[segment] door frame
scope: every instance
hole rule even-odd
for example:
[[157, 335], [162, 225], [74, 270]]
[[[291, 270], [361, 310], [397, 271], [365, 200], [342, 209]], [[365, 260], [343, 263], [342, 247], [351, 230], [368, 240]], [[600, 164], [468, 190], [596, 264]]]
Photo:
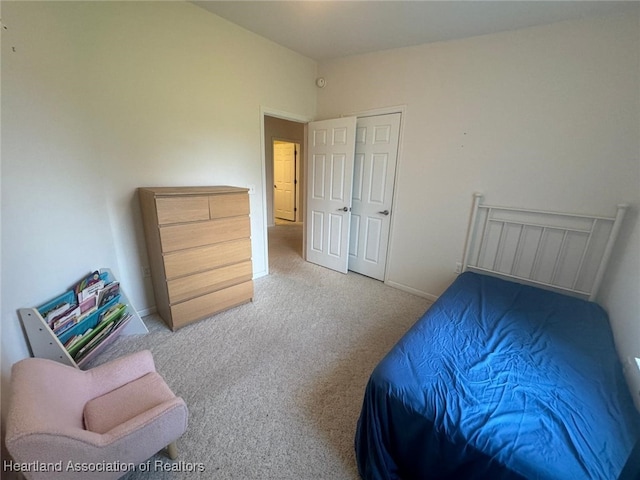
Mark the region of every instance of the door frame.
[[[398, 148], [395, 171], [395, 177], [392, 198], [392, 205], [395, 207], [397, 200], [397, 184], [401, 167], [402, 150], [404, 135], [404, 124], [406, 117], [407, 105], [399, 105], [395, 106], [378, 108], [363, 111], [359, 111], [341, 115], [346, 116], [367, 117], [397, 113], [401, 113], [398, 142]], [[389, 282], [389, 273], [391, 269], [390, 254], [392, 249], [394, 237], [396, 215], [392, 215], [390, 220], [389, 239], [386, 253], [386, 265], [383, 283], [392, 285], [393, 282]]]
[[[293, 122], [304, 124], [304, 137], [306, 137], [307, 124], [313, 120], [312, 117], [306, 116], [262, 106], [260, 106], [260, 127], [261, 172], [262, 199], [262, 214], [263, 220], [262, 224], [264, 249], [263, 254], [265, 261], [264, 271], [254, 273], [254, 278], [258, 278], [269, 274], [268, 234], [268, 229], [269, 221], [267, 217], [267, 190], [266, 157], [265, 124], [264, 120], [266, 116], [274, 117]], [[303, 246], [306, 241], [306, 236], [303, 228]], [[306, 147], [301, 147], [301, 149], [306, 153]], [[306, 185], [302, 185], [304, 190], [306, 193]], [[301, 218], [304, 218], [304, 212], [301, 212]], [[307, 208], [304, 204], [302, 208]], [[305, 255], [303, 247], [303, 256]]]
[[[262, 106], [260, 106], [260, 136], [262, 169], [261, 174], [262, 196], [263, 238], [265, 265], [264, 271], [255, 273], [254, 278], [269, 275], [268, 234], [266, 175], [265, 132], [264, 117], [269, 116], [304, 124], [305, 138], [307, 134], [307, 124], [315, 119], [311, 117]], [[401, 113], [398, 152], [396, 167], [396, 174], [393, 193], [393, 206], [397, 201], [397, 183], [401, 170], [404, 140], [404, 123], [406, 119], [407, 104], [385, 107], [347, 113], [339, 116], [354, 116], [359, 117], [380, 115], [394, 113]], [[395, 214], [391, 219], [391, 221], [387, 251], [387, 266], [383, 283], [395, 286], [395, 284], [388, 279], [392, 264], [389, 253], [393, 248], [395, 227]], [[306, 146], [300, 162], [304, 162], [304, 169], [306, 169], [306, 157], [307, 151]], [[300, 180], [306, 195], [306, 179], [304, 175]], [[306, 231], [303, 227], [303, 247], [306, 245]], [[306, 211], [300, 211], [301, 218], [305, 217]], [[303, 248], [303, 256], [306, 261], [305, 247]], [[306, 201], [301, 209], [306, 210]]]

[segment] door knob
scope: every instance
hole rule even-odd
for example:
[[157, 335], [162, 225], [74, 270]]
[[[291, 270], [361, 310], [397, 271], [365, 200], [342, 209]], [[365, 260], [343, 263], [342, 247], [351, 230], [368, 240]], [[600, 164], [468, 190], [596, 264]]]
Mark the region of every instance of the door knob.
[[389, 210], [386, 210], [382, 211], [378, 212], [378, 213], [386, 216], [389, 215], [390, 211], [389, 213]]
[[337, 211], [342, 211], [346, 212], [349, 211], [348, 207], [345, 206], [345, 207], [337, 209]]

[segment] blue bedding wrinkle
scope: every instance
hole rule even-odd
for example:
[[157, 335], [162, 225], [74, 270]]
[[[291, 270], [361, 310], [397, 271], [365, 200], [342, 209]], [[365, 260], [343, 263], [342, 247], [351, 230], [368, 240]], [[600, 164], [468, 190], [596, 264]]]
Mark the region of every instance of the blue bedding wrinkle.
[[622, 375], [606, 313], [598, 304], [470, 272], [461, 275], [374, 369], [368, 382], [355, 437], [356, 455], [359, 471], [364, 480], [449, 478], [480, 479], [616, 479], [640, 434], [640, 422]]

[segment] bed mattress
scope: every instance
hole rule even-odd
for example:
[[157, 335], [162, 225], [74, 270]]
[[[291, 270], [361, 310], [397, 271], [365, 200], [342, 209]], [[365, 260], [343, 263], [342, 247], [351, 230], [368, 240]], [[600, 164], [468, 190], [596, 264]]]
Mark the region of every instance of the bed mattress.
[[368, 381], [355, 439], [356, 455], [360, 475], [366, 480], [447, 478], [484, 479], [614, 479], [618, 477], [640, 435], [639, 415], [634, 407], [622, 374], [606, 312], [596, 303], [471, 272], [463, 273], [414, 325], [376, 367]]

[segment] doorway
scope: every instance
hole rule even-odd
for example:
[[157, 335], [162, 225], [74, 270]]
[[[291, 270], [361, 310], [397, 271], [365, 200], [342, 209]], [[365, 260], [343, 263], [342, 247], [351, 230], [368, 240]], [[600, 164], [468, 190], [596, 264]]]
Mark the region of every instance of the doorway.
[[[311, 120], [306, 118], [298, 118], [294, 115], [278, 112], [267, 111], [261, 110], [263, 129], [263, 180], [265, 208], [265, 254], [268, 274], [272, 256], [269, 252], [281, 248], [291, 249], [297, 255], [304, 259], [303, 249], [304, 239], [303, 225], [304, 199], [304, 157], [306, 149], [306, 124]], [[290, 196], [288, 202], [292, 202], [294, 215], [291, 221], [291, 214], [285, 221], [282, 217], [287, 217], [281, 212], [275, 210], [289, 210], [289, 206], [284, 209], [276, 205], [277, 197], [276, 179], [279, 175], [276, 171], [276, 166], [274, 154], [274, 144], [294, 145], [296, 152], [294, 189], [295, 195], [292, 201]], [[282, 229], [288, 229], [285, 233]]]
[[[345, 271], [349, 270], [386, 282], [388, 251], [392, 236], [393, 210], [392, 205], [395, 200], [394, 178], [397, 162], [400, 156], [401, 134], [400, 123], [404, 113], [404, 106], [366, 111], [354, 114], [360, 123], [357, 128], [353, 128], [353, 135], [360, 134], [358, 142], [362, 143], [364, 128], [360, 128], [365, 117], [377, 117], [384, 120], [383, 125], [369, 125], [367, 137], [373, 139], [378, 144], [392, 140], [388, 158], [381, 156], [381, 152], [359, 152], [359, 148], [366, 148], [363, 143], [352, 150], [352, 155], [353, 181], [365, 179], [362, 160], [368, 156], [373, 159], [368, 180], [351, 186], [361, 193], [364, 187], [386, 187], [371, 190], [369, 206], [374, 209], [373, 216], [362, 210], [363, 205], [357, 205], [362, 197], [349, 195], [348, 217], [342, 225], [356, 233], [347, 236], [347, 243], [341, 246], [340, 250], [345, 253], [347, 267]], [[265, 228], [265, 255], [267, 259], [267, 275], [268, 271], [270, 241], [269, 230], [276, 226], [276, 215], [274, 205], [275, 178], [273, 152], [274, 140], [298, 144], [300, 149], [297, 158], [296, 210], [297, 216], [293, 224], [302, 227], [300, 249], [295, 248], [304, 259], [309, 260], [307, 247], [314, 239], [306, 222], [314, 216], [308, 204], [313, 183], [309, 180], [313, 167], [312, 152], [307, 153], [312, 147], [311, 119], [261, 109], [264, 137], [263, 170], [266, 230]], [[377, 272], [362, 270], [362, 259], [367, 264], [376, 268]], [[397, 118], [397, 124], [389, 130], [387, 119]], [[290, 220], [277, 220], [288, 225]], [[360, 254], [361, 266], [356, 266]], [[335, 220], [337, 210], [330, 216]], [[395, 132], [389, 136], [386, 132]], [[344, 211], [344, 204], [339, 210]]]
[[276, 215], [275, 201], [276, 177], [274, 155], [274, 143], [278, 142], [282, 144], [295, 144], [297, 149], [296, 176], [298, 181], [295, 185], [296, 194], [295, 199], [296, 216], [294, 221], [303, 222], [304, 202], [305, 202], [304, 193], [304, 159], [306, 148], [305, 134], [307, 121], [272, 116], [265, 113], [263, 117], [264, 133], [263, 148], [264, 154], [264, 182], [266, 202], [266, 219], [268, 228], [275, 225]]
[[299, 221], [298, 196], [298, 179], [300, 144], [287, 141], [277, 140], [273, 139], [273, 147], [274, 193], [273, 191], [275, 223], [278, 224], [278, 219], [293, 222]]

